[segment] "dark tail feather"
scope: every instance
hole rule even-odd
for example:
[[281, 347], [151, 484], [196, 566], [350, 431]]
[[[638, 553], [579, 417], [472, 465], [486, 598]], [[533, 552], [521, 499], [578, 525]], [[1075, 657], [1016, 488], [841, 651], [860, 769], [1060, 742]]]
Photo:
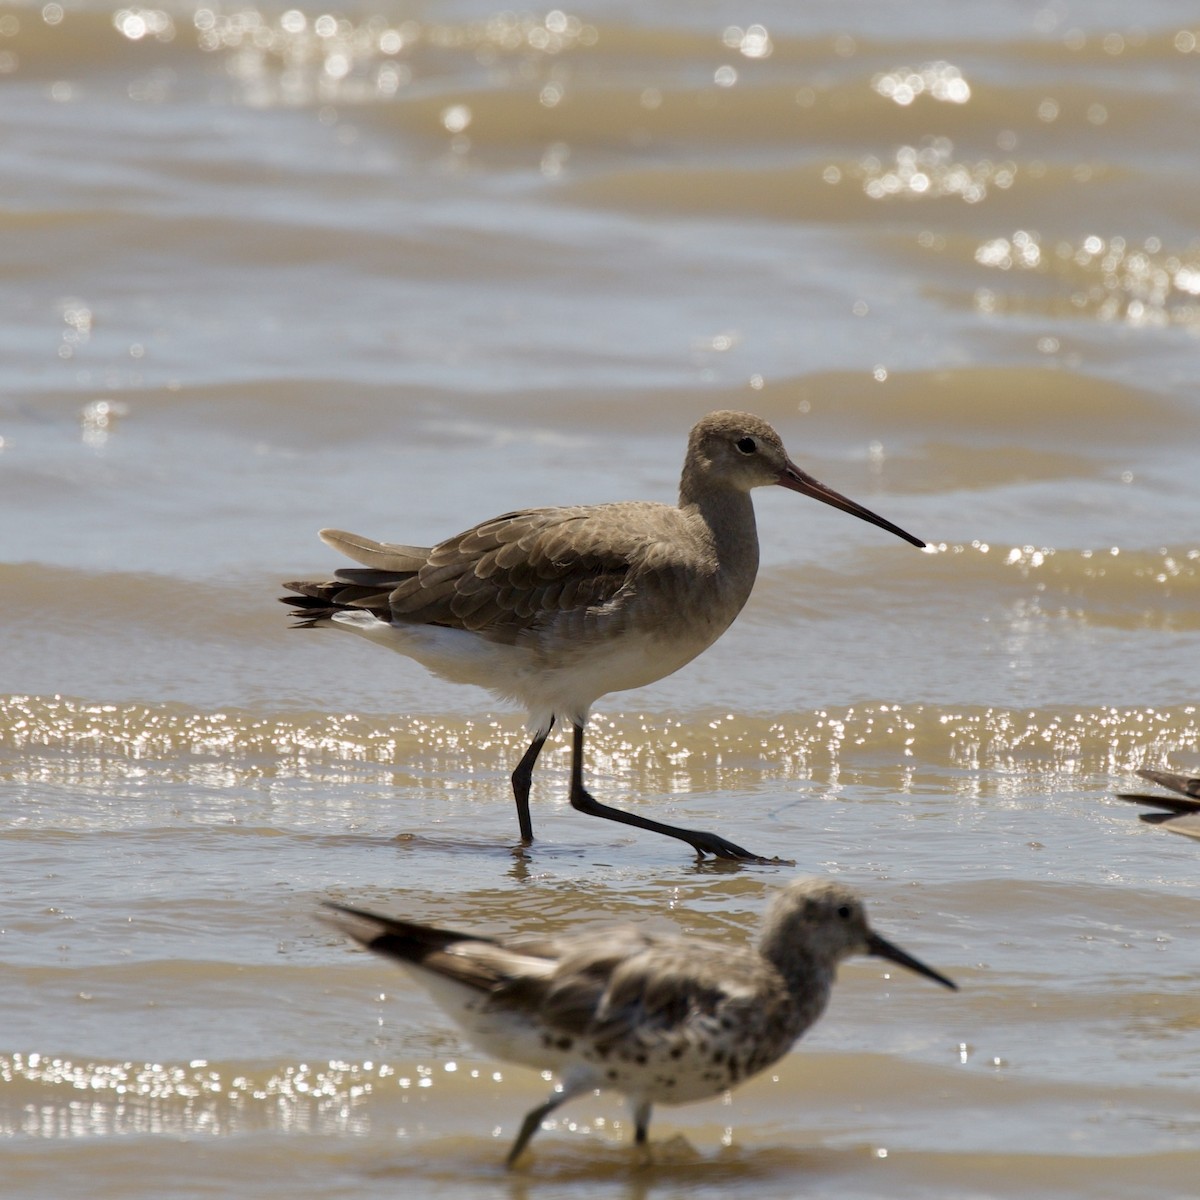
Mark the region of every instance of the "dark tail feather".
[[[383, 620], [389, 620], [391, 616], [389, 601], [391, 586], [382, 591], [378, 582], [373, 580], [368, 584], [338, 578], [332, 581], [298, 581], [283, 583], [284, 587], [296, 594], [279, 597], [280, 601], [298, 610], [290, 614], [296, 619], [292, 628], [311, 628], [328, 621], [339, 611], [352, 610], [367, 610]], [[378, 575], [384, 573], [364, 571], [353, 574]], [[390, 585], [395, 586], [394, 575]]]
[[292, 606], [293, 610], [289, 615], [295, 619], [291, 628], [309, 628], [316, 627], [330, 619], [337, 610], [329, 601], [316, 596], [305, 594], [278, 596], [279, 602]]
[[336, 578], [344, 583], [383, 591], [390, 592], [413, 577], [413, 573], [403, 573], [367, 568], [346, 568], [336, 571]]
[[334, 919], [335, 926], [369, 950], [406, 962], [420, 963], [430, 955], [437, 953], [458, 942], [491, 942], [487, 937], [466, 934], [391, 918], [365, 910], [326, 900], [324, 906], [336, 912], [355, 919], [355, 923]]

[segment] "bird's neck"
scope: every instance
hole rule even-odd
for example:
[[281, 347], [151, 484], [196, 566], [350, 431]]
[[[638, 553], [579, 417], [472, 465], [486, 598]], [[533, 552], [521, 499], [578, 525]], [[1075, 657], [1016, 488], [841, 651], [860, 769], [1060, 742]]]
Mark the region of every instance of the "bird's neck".
[[797, 1027], [796, 1036], [820, 1017], [827, 1005], [836, 976], [836, 963], [827, 961], [824, 957], [806, 953], [792, 941], [776, 945], [767, 939], [760, 948], [763, 957], [772, 964], [783, 978], [792, 999], [794, 1010], [793, 1018]]
[[699, 518], [708, 529], [718, 558], [727, 568], [741, 562], [752, 580], [758, 564], [758, 542], [754, 510], [749, 492], [728, 488], [716, 490], [702, 486], [701, 481], [685, 473], [681, 481], [679, 507], [684, 513]]

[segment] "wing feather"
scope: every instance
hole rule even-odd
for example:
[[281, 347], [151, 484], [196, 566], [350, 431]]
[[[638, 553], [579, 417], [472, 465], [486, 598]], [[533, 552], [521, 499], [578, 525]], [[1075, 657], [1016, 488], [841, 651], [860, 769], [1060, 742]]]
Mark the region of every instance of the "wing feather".
[[327, 529], [319, 532], [322, 541], [363, 566], [385, 571], [406, 573], [418, 570], [431, 553], [428, 548], [386, 543], [338, 530]]
[[300, 583], [286, 585], [302, 596], [289, 598], [303, 624], [328, 619], [338, 608], [364, 608], [398, 623], [428, 624], [472, 631], [494, 641], [511, 644], [568, 617], [577, 633], [595, 616], [634, 594], [633, 580], [641, 575], [661, 574], [669, 594], [671, 576], [696, 573], [694, 553], [685, 571], [679, 565], [689, 536], [685, 520], [677, 508], [661, 504], [631, 503], [513, 511], [491, 519], [429, 549], [381, 542], [335, 530], [322, 531], [322, 539], [366, 568], [339, 570], [336, 583]]

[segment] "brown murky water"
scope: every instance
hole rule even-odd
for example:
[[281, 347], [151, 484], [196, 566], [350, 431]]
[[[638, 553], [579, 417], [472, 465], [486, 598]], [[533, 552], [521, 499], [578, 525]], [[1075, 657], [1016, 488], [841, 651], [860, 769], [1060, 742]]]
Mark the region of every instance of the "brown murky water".
[[[0, 8], [4, 263], [0, 333], [0, 795], [4, 796], [0, 1088], [6, 1195], [320, 1197], [1153, 1197], [1193, 1196], [1200, 1171], [1200, 894], [1196, 843], [1147, 826], [1111, 796], [1140, 764], [1200, 765], [1200, 502], [1196, 493], [1200, 304], [1200, 23], [1184, 3], [1014, 5], [618, 4], [514, 16], [475, 2], [319, 10], [106, 7], [89, 3]], [[338, 633], [289, 633], [277, 581], [332, 569], [319, 526], [425, 543], [513, 506], [673, 495], [687, 428], [705, 410], [751, 408], [775, 422], [801, 466], [935, 544], [929, 555], [792, 495], [758, 497], [764, 564], [752, 603], [724, 640], [677, 676], [598, 706], [588, 768], [599, 798], [796, 859], [796, 868], [698, 865], [676, 843], [579, 817], [565, 805], [567, 748], [552, 742], [534, 791], [535, 848], [518, 857], [508, 776], [526, 740], [519, 716]], [[620, 1100], [602, 1095], [565, 1108], [518, 1173], [502, 1172], [503, 1150], [546, 1082], [480, 1056], [404, 974], [350, 949], [315, 917], [326, 897], [484, 931], [634, 921], [735, 941], [751, 935], [768, 895], [795, 871], [837, 873], [865, 891], [878, 928], [961, 983], [955, 996], [866, 960], [847, 965], [827, 1017], [779, 1068], [723, 1100], [656, 1114], [654, 1165], [637, 1166]]]

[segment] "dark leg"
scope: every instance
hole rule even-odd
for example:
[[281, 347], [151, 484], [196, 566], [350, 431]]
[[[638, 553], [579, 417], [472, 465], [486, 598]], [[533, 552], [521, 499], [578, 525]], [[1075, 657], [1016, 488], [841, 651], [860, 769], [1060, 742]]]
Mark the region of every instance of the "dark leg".
[[554, 724], [554, 718], [552, 717], [545, 731], [536, 735], [514, 771], [511, 778], [516, 803], [518, 820], [522, 842], [527, 845], [534, 841], [529, 806], [529, 798], [534, 766]]
[[540, 1127], [543, 1120], [560, 1105], [589, 1089], [587, 1084], [578, 1084], [573, 1086], [564, 1086], [556, 1090], [547, 1101], [530, 1112], [525, 1116], [520, 1129], [506, 1160], [506, 1166], [511, 1168]]
[[635, 1144], [640, 1147], [646, 1145], [648, 1138], [648, 1131], [652, 1105], [648, 1102], [641, 1102], [636, 1105], [634, 1110], [635, 1128]]
[[716, 835], [701, 831], [693, 831], [655, 821], [602, 804], [594, 799], [584, 788], [582, 775], [584, 730], [582, 726], [574, 725], [570, 803], [578, 811], [651, 831], [684, 841], [691, 845], [699, 857], [710, 854], [718, 858], [764, 862], [777, 860], [764, 859]]

